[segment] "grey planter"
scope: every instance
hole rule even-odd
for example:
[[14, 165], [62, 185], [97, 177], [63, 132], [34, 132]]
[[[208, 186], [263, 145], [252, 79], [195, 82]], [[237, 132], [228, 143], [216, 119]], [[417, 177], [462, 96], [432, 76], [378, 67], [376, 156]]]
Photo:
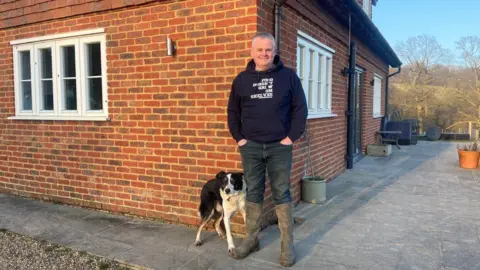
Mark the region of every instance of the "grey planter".
[[367, 155], [380, 157], [383, 156], [387, 156], [391, 155], [392, 151], [392, 146], [389, 144], [371, 144], [367, 145]]
[[429, 129], [428, 127], [426, 134], [427, 138], [431, 141], [436, 141], [440, 139], [441, 135], [441, 128], [439, 127], [430, 127]]
[[309, 176], [302, 179], [302, 192], [301, 196], [303, 201], [314, 204], [318, 204], [324, 202], [326, 199], [326, 180], [320, 177]]

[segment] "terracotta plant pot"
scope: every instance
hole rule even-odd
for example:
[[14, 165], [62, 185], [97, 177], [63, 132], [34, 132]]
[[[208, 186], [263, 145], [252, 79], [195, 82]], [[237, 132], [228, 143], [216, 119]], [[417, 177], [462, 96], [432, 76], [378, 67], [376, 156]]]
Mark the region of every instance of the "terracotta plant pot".
[[480, 152], [474, 151], [472, 151], [458, 150], [459, 160], [459, 164], [461, 168], [469, 169], [473, 169], [478, 167], [479, 161]]

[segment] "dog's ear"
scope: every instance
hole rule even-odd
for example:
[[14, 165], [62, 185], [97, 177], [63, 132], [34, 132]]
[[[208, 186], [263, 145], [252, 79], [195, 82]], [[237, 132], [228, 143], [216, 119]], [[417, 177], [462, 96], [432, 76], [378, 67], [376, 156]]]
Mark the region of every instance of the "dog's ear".
[[221, 171], [217, 173], [216, 177], [217, 179], [224, 178], [226, 174], [226, 172], [222, 171]]

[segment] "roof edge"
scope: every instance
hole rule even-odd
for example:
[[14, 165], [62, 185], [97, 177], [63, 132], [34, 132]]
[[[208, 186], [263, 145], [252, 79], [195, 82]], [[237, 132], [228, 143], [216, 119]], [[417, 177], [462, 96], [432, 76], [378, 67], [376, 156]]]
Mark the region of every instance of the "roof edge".
[[358, 4], [355, 0], [345, 0], [345, 2], [348, 7], [353, 13], [361, 22], [373, 36], [382, 48], [383, 48], [385, 56], [384, 58], [390, 66], [395, 67], [401, 66], [402, 63], [388, 42], [381, 33], [369, 17]]

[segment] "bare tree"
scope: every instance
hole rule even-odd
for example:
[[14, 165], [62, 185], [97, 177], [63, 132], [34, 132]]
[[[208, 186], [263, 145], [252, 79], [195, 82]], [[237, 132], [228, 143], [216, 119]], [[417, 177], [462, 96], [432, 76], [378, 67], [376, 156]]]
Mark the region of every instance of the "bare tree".
[[404, 60], [408, 67], [407, 71], [402, 76], [400, 80], [407, 85], [410, 98], [409, 102], [415, 107], [416, 115], [419, 125], [420, 132], [423, 132], [423, 120], [429, 113], [429, 103], [434, 95], [436, 87], [427, 87], [436, 81], [434, 74], [441, 69], [441, 64], [448, 63], [452, 58], [451, 52], [440, 45], [434, 36], [420, 35], [415, 37], [411, 37], [405, 42], [400, 42], [396, 47], [397, 54]]
[[420, 35], [415, 37], [411, 37], [405, 42], [398, 43], [396, 47], [397, 54], [401, 57], [410, 68], [411, 72], [409, 82], [414, 88], [423, 74], [425, 78], [424, 83], [428, 82], [432, 69], [438, 68], [438, 64], [444, 64], [449, 62], [452, 58], [451, 52], [440, 45], [434, 36]]
[[457, 46], [461, 53], [461, 56], [464, 61], [466, 66], [472, 69], [475, 75], [474, 80], [475, 78], [475, 87], [478, 88], [480, 87], [479, 82], [480, 84], [480, 37], [476, 36], [467, 36], [462, 38], [456, 42]]
[[[474, 121], [480, 124], [480, 52], [480, 37], [476, 36], [467, 36], [462, 38], [456, 42], [458, 51], [460, 51], [461, 57], [464, 61], [466, 66], [473, 72], [473, 78], [469, 79], [468, 87], [457, 88], [457, 96], [468, 105], [461, 108], [460, 113], [464, 115], [469, 121]], [[472, 79], [474, 83], [472, 84]]]

